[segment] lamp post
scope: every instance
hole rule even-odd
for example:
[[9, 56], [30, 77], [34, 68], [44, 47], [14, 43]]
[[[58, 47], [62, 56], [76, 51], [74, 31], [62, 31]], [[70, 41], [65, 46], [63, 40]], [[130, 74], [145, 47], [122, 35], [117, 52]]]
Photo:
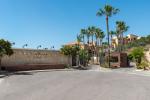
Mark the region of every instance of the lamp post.
[[11, 45], [15, 45], [15, 42], [11, 42]]
[[25, 44], [21, 47], [24, 48], [28, 46], [28, 44]]
[[51, 50], [55, 49], [54, 48], [54, 46], [51, 46]]
[[43, 46], [40, 45], [36, 47], [38, 48], [37, 49], [41, 48]]
[[44, 50], [48, 50], [48, 48], [44, 48]]

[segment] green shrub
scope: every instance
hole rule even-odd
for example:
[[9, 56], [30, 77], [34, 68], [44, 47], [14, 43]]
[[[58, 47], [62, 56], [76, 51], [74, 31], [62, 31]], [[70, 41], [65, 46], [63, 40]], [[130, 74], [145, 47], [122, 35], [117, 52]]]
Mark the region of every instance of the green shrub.
[[71, 68], [71, 66], [67, 65], [63, 66], [67, 69]]
[[133, 55], [131, 54], [128, 55], [128, 60], [133, 61]]
[[104, 63], [103, 64], [102, 62], [101, 67], [108, 68], [109, 68], [109, 64], [106, 62]]
[[84, 66], [87, 66], [89, 61], [90, 57], [87, 50], [85, 50], [81, 49], [79, 52], [79, 56], [80, 64]]
[[149, 69], [150, 67], [149, 62], [145, 61], [147, 60], [141, 60], [143, 61], [139, 64], [137, 64], [137, 69]]
[[141, 47], [137, 47], [135, 48], [134, 48], [130, 55], [130, 57], [133, 57], [134, 61], [138, 64], [140, 64], [142, 60], [142, 59], [144, 56], [144, 49]]

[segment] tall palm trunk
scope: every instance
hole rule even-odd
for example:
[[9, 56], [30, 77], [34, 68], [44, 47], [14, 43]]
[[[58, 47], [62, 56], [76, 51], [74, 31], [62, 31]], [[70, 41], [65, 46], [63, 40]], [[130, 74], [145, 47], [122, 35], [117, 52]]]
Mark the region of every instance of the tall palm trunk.
[[102, 39], [100, 39], [101, 51], [103, 54], [104, 50], [102, 42]]
[[93, 41], [94, 35], [92, 33], [92, 47], [93, 45]]
[[118, 47], [120, 53], [122, 50], [122, 33], [119, 33], [118, 40]]
[[106, 18], [106, 22], [107, 30], [108, 42], [108, 59], [109, 69], [110, 67], [110, 45], [109, 32], [109, 21], [108, 23], [109, 20], [107, 15]]
[[100, 55], [99, 58], [100, 56], [99, 61], [101, 65], [102, 63], [102, 56], [103, 48], [102, 43], [102, 39], [99, 39], [99, 44], [101, 52], [102, 53], [99, 52]]
[[117, 43], [118, 42], [116, 46], [117, 46], [117, 51], [120, 52], [120, 42], [119, 35], [115, 35], [117, 36], [117, 41], [118, 39]]
[[99, 38], [97, 38], [97, 46], [99, 46]]
[[91, 46], [92, 52], [93, 62], [94, 64], [94, 58], [95, 52], [93, 42], [93, 33], [91, 39], [92, 37], [92, 42], [91, 40], [92, 44]]
[[[77, 58], [77, 66], [80, 66], [80, 62], [79, 55], [79, 51], [77, 51], [76, 60]], [[79, 48], [80, 43], [78, 40], [77, 45]]]
[[121, 33], [121, 53], [123, 51], [124, 43], [123, 33]]
[[[85, 43], [84, 34], [83, 36], [83, 45], [85, 51]], [[85, 67], [85, 57], [83, 60], [83, 64]], [[86, 55], [84, 53], [86, 52], [84, 52], [83, 55]]]
[[85, 39], [83, 34], [83, 45], [85, 48]]
[[98, 42], [98, 38], [96, 36], [96, 48], [95, 46], [96, 50], [97, 62], [99, 62], [99, 58], [98, 60], [99, 56], [99, 51]]

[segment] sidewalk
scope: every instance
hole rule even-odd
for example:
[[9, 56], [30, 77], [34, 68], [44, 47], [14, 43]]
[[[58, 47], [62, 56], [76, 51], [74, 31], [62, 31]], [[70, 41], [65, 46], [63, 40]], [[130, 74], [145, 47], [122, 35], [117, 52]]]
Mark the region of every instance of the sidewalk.
[[91, 71], [97, 71], [106, 72], [110, 72], [111, 70], [112, 69], [100, 67], [100, 65], [89, 65], [89, 66], [88, 70]]
[[133, 74], [143, 76], [150, 76], [150, 71], [139, 70], [134, 67], [122, 68], [113, 69], [109, 68], [105, 68], [101, 67], [98, 65], [89, 65], [88, 71], [89, 69], [89, 71], [93, 71], [106, 72], [111, 72], [122, 73]]

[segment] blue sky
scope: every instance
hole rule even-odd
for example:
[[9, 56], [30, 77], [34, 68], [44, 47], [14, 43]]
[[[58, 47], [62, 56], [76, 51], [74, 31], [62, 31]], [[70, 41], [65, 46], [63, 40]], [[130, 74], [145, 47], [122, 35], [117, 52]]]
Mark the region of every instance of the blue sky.
[[35, 48], [39, 45], [42, 45], [43, 48], [49, 48], [54, 45], [56, 49], [59, 49], [63, 44], [74, 41], [81, 28], [85, 28], [92, 25], [99, 27], [105, 31], [106, 29], [105, 22], [105, 18], [103, 17], [98, 17], [97, 18], [96, 13], [100, 7], [101, 9], [105, 4], [109, 4], [115, 7], [120, 9], [120, 13], [114, 16], [110, 19], [110, 30], [115, 30], [115, 23], [117, 20], [121, 21], [125, 21], [127, 25], [131, 26], [130, 27], [129, 31], [125, 34], [132, 33], [142, 36], [149, 35], [150, 33], [150, 12], [150, 8], [149, 3], [150, 5], [150, 0], [0, 0], [0, 38], [3, 38], [12, 41], [16, 43], [13, 47], [21, 48], [23, 44], [29, 44], [28, 48]]

